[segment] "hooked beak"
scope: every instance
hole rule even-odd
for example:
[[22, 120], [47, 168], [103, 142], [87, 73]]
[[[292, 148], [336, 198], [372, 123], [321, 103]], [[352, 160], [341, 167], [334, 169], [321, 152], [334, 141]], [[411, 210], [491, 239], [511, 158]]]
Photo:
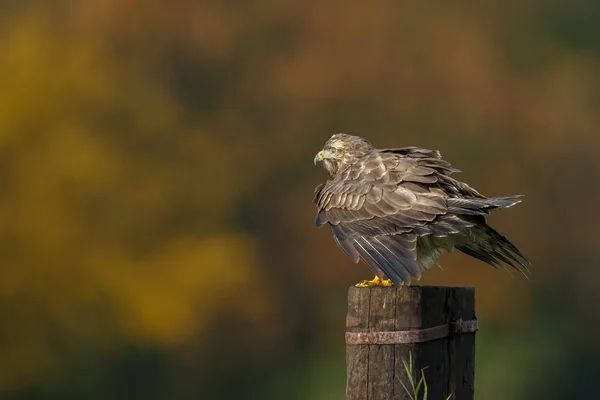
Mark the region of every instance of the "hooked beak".
[[325, 159], [329, 158], [331, 154], [330, 153], [329, 151], [320, 150], [317, 154], [314, 159], [314, 165], [318, 164], [317, 163], [317, 162], [321, 162]]
[[317, 153], [317, 154], [314, 158], [314, 165], [316, 165], [318, 161], [319, 162], [323, 161], [323, 150], [322, 150]]

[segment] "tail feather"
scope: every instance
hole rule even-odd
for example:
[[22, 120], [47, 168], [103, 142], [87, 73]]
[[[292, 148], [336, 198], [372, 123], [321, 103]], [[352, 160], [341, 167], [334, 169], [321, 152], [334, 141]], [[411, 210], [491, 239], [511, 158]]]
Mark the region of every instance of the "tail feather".
[[531, 274], [530, 268], [531, 264], [529, 260], [504, 236], [500, 234], [485, 223], [472, 228], [469, 242], [454, 246], [464, 253], [476, 258], [491, 265], [495, 268], [501, 267], [506, 269], [506, 265], [516, 270], [529, 279]]
[[455, 248], [466, 254], [487, 263], [495, 268], [501, 267], [501, 264], [493, 257], [470, 246], [466, 245], [460, 245]]

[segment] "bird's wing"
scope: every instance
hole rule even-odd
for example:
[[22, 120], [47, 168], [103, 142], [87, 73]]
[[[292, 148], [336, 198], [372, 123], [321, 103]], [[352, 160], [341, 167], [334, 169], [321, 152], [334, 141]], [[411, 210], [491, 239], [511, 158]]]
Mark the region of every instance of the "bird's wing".
[[315, 224], [320, 227], [329, 222], [337, 244], [356, 263], [360, 258], [377, 273], [382, 272], [396, 283], [409, 282], [411, 276], [420, 277], [416, 259], [416, 237], [423, 234], [443, 235], [456, 232], [462, 222], [460, 219], [429, 223], [447, 212], [447, 196], [438, 184], [440, 177], [446, 176], [455, 171], [448, 163], [442, 160], [438, 152], [414, 147], [409, 148], [375, 151], [357, 160], [324, 184], [316, 189], [314, 200], [318, 208]]

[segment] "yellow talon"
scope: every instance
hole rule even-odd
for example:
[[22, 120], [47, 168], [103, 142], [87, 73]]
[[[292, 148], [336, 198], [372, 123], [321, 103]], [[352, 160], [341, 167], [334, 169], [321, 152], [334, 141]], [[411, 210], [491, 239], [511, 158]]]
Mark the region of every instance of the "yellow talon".
[[380, 286], [387, 287], [394, 286], [393, 282], [390, 280], [384, 280], [380, 279], [377, 275], [373, 280], [367, 281], [369, 280], [364, 280], [360, 282], [355, 285], [357, 287], [365, 287]]

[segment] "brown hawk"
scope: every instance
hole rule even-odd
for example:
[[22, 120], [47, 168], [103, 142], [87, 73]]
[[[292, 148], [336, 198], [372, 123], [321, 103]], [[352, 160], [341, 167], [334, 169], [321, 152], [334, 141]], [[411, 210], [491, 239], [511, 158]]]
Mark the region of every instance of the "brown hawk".
[[329, 223], [335, 241], [345, 254], [355, 262], [362, 260], [377, 276], [371, 281], [364, 281], [356, 286], [390, 285], [389, 278], [395, 285], [409, 284], [411, 277], [420, 278], [422, 272], [435, 263], [442, 252], [457, 249], [495, 267], [512, 267], [528, 278], [530, 261], [506, 238], [487, 225], [486, 216], [491, 210], [509, 207], [520, 202], [519, 196], [510, 196], [487, 198], [466, 184], [451, 177], [452, 172], [460, 172], [442, 159], [438, 151], [414, 147], [387, 149], [376, 149], [365, 138], [337, 133], [331, 137], [314, 159], [314, 163], [321, 162], [330, 175], [329, 179], [315, 189], [314, 200], [318, 210], [315, 222], [318, 228]]

